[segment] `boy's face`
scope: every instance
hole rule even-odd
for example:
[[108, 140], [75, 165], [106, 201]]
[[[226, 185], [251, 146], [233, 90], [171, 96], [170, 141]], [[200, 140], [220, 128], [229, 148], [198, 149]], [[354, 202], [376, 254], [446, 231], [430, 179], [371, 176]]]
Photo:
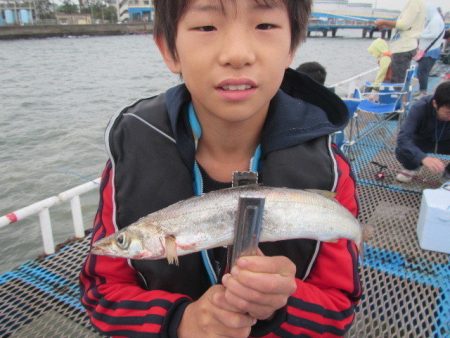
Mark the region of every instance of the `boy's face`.
[[270, 101], [279, 88], [286, 68], [290, 65], [293, 56], [290, 50], [291, 36], [288, 13], [281, 1], [270, 7], [259, 4], [253, 0], [222, 1], [223, 10], [220, 1], [215, 0], [193, 0], [184, 16], [179, 20], [176, 40], [177, 58], [172, 57], [163, 39], [157, 39], [157, 43], [168, 66], [172, 72], [181, 74], [192, 96], [193, 103], [199, 117], [206, 116], [226, 122], [236, 122], [264, 118]]

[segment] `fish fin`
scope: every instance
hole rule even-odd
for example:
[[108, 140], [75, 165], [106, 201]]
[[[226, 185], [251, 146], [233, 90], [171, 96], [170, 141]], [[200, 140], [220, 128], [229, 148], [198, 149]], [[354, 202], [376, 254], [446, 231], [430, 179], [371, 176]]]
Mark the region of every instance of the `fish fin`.
[[326, 198], [333, 200], [335, 200], [336, 193], [327, 190], [311, 189], [305, 189], [305, 191], [318, 194]]
[[166, 257], [169, 264], [174, 264], [178, 265], [179, 263], [178, 259], [177, 252], [176, 238], [172, 235], [169, 235], [165, 237], [165, 243]]

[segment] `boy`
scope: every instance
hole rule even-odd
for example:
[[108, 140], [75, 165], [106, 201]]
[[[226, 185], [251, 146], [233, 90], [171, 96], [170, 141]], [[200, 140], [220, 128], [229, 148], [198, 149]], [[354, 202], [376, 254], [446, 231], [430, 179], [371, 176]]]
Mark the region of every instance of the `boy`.
[[422, 165], [432, 172], [435, 173], [443, 174], [446, 166], [443, 161], [435, 157], [430, 156], [426, 153], [450, 154], [450, 81], [444, 81], [436, 89], [434, 95], [425, 96], [413, 104], [410, 111], [401, 127], [397, 140], [396, 155], [397, 158], [404, 168], [397, 174], [396, 179], [401, 182], [407, 183], [411, 181]]
[[[355, 182], [350, 176], [350, 167], [331, 145], [329, 134], [343, 127], [347, 121], [346, 108], [340, 99], [309, 78], [287, 68], [300, 41], [304, 39], [312, 1], [284, 0], [241, 0], [237, 1], [203, 0], [156, 0], [154, 38], [169, 69], [183, 78], [184, 84], [169, 90], [163, 95], [139, 101], [123, 111], [110, 122], [106, 132], [106, 140], [110, 158], [103, 174], [100, 205], [94, 225], [93, 242], [108, 235], [145, 215], [193, 195], [231, 186], [232, 171], [258, 170], [261, 183], [270, 186], [334, 190], [339, 201], [356, 214]], [[352, 323], [355, 303], [359, 300], [361, 292], [357, 270], [357, 252], [355, 244], [344, 239], [331, 244], [300, 239], [260, 244], [261, 255], [241, 258], [231, 272], [223, 275], [227, 249], [221, 248], [179, 257], [179, 266], [168, 265], [166, 261], [132, 261], [89, 255], [80, 276], [82, 299], [94, 326], [106, 335], [158, 337], [267, 337], [301, 335], [344, 335]]]

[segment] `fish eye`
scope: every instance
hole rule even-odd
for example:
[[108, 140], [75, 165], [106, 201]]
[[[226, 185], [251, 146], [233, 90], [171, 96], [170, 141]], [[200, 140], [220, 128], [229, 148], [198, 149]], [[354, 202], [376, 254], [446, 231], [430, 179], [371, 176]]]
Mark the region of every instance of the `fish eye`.
[[128, 248], [129, 244], [129, 242], [127, 240], [125, 233], [119, 233], [116, 238], [116, 242], [120, 249], [126, 250]]

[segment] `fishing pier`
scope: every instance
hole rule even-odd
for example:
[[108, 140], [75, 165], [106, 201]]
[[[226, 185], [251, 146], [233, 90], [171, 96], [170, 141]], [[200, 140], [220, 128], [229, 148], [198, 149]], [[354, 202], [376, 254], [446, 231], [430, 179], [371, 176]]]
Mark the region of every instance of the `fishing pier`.
[[323, 37], [327, 37], [328, 33], [330, 33], [332, 37], [336, 37], [337, 31], [340, 30], [362, 30], [362, 39], [367, 37], [372, 38], [375, 33], [379, 33], [383, 39], [392, 37], [392, 29], [384, 29], [380, 30], [374, 26], [374, 21], [379, 18], [373, 17], [366, 17], [356, 16], [340, 15], [324, 13], [314, 12], [309, 20], [308, 29], [308, 36], [311, 36], [311, 32], [321, 32]]

